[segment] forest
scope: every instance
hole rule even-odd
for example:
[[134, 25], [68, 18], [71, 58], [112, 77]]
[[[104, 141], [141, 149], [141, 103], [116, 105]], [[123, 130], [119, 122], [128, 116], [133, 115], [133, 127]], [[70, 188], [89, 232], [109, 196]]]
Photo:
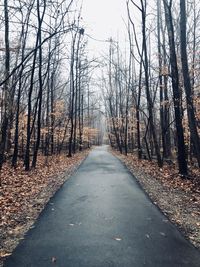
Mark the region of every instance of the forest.
[[97, 128], [98, 120], [95, 124], [95, 118], [99, 116], [96, 97], [90, 92], [89, 83], [92, 70], [96, 64], [87, 60], [87, 41], [84, 35], [84, 30], [80, 25], [81, 9], [77, 7], [75, 1], [13, 1], [12, 5], [4, 0], [1, 25], [5, 28], [5, 36], [1, 40], [1, 90], [1, 135], [0, 158], [0, 169], [5, 162], [9, 161], [12, 167], [16, 167], [19, 160], [24, 162], [26, 171], [36, 167], [38, 154], [42, 154], [46, 157], [63, 152], [70, 157], [78, 150], [90, 146], [90, 139], [98, 144], [100, 137]]
[[[111, 38], [109, 56], [108, 80], [104, 79], [106, 85], [105, 89], [109, 137], [111, 145], [117, 147], [121, 152], [126, 154], [130, 151], [136, 152], [139, 159], [144, 158], [149, 160], [156, 159], [159, 167], [165, 162], [169, 163], [176, 158], [180, 174], [187, 175], [189, 167], [193, 165], [200, 167], [199, 119], [199, 105], [200, 101], [199, 78], [199, 42], [198, 38], [199, 22], [199, 12], [195, 1], [187, 2], [187, 10], [186, 7], [186, 1], [180, 1], [180, 5], [172, 1], [161, 1], [157, 0], [156, 13], [152, 15], [152, 20], [147, 19], [148, 12], [147, 1], [140, 1], [139, 5], [134, 1], [127, 1], [127, 10], [128, 16], [127, 31], [129, 43], [128, 58], [125, 60], [118, 46]], [[136, 26], [137, 20], [133, 17], [137, 9], [141, 23], [141, 32], [138, 33]]]
[[[106, 130], [110, 144], [118, 149], [121, 153], [136, 152], [139, 159], [157, 160], [158, 166], [162, 166], [165, 161], [170, 162], [177, 158], [179, 172], [186, 176], [190, 165], [200, 166], [199, 115], [200, 110], [199, 73], [199, 11], [197, 1], [180, 1], [180, 5], [171, 1], [156, 1], [155, 7], [149, 8], [146, 1], [127, 1], [127, 17], [125, 24], [128, 46], [120, 48], [120, 42], [110, 37], [108, 52], [101, 61], [89, 58], [87, 50], [88, 38], [81, 20], [81, 8], [80, 3], [73, 1], [33, 1], [13, 1], [12, 5], [5, 0], [3, 4], [1, 24], [5, 30], [1, 40], [1, 81], [0, 85], [1, 103], [1, 128], [0, 169], [5, 162], [9, 161], [12, 167], [16, 167], [19, 160], [23, 162], [26, 170], [36, 167], [38, 154], [47, 156], [64, 152], [70, 157], [78, 150], [90, 146], [90, 142], [96, 144], [102, 143], [102, 113], [106, 120]], [[96, 92], [92, 92], [95, 69], [103, 65], [103, 70], [96, 82], [99, 88]]]
[[[200, 174], [200, 5], [197, 0], [156, 0], [152, 1], [142, 0], [125, 0], [124, 4], [126, 15], [123, 19], [123, 36], [109, 36], [104, 40], [97, 40], [95, 33], [92, 37], [82, 15], [84, 0], [0, 0], [0, 162], [0, 203], [3, 213], [3, 221], [0, 225], [4, 232], [1, 237], [3, 246], [10, 230], [19, 225], [19, 218], [12, 219], [15, 213], [24, 214], [21, 204], [27, 207], [27, 214], [31, 204], [41, 192], [41, 188], [51, 187], [51, 195], [56, 192], [64, 182], [64, 178], [56, 179], [51, 176], [63, 173], [68, 168], [69, 172], [85, 158], [93, 146], [109, 145], [113, 154], [123, 158], [124, 162], [131, 166], [138, 164], [139, 168], [148, 168], [150, 173], [162, 175], [170, 186], [179, 185], [193, 194], [190, 199], [199, 202]], [[90, 41], [105, 44], [105, 50], [99, 55], [92, 56], [90, 49]], [[40, 213], [49, 198], [45, 197], [42, 203], [36, 204]], [[39, 211], [35, 212], [24, 220], [36, 220]], [[5, 249], [0, 255], [7, 256], [10, 249]], [[173, 176], [181, 179], [172, 181]]]

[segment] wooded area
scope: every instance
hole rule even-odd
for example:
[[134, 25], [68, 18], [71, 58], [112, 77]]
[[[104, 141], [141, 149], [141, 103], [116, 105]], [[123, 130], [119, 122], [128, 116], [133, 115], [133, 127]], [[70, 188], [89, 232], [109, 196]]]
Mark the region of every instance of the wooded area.
[[[97, 14], [102, 12], [101, 25], [105, 14], [97, 8], [94, 17], [94, 25], [87, 24], [87, 19], [83, 15], [84, 0], [0, 0], [0, 184], [0, 205], [1, 209], [0, 236], [0, 265], [8, 257], [27, 231], [33, 225], [44, 208], [52, 197], [86, 158], [90, 154], [78, 176], [75, 176], [74, 192], [65, 197], [71, 209], [76, 202], [82, 205], [72, 209], [84, 215], [83, 225], [94, 225], [99, 228], [100, 219], [111, 229], [118, 219], [120, 232], [122, 228], [127, 230], [127, 220], [133, 230], [132, 217], [126, 217], [129, 209], [125, 209], [119, 218], [111, 213], [126, 206], [126, 199], [130, 208], [130, 216], [133, 210], [132, 201], [140, 203], [136, 210], [143, 209], [135, 189], [146, 191], [152, 202], [145, 198], [150, 207], [153, 203], [160, 208], [163, 225], [163, 213], [177, 226], [196, 247], [200, 247], [200, 214], [199, 210], [200, 198], [200, 37], [200, 3], [196, 0], [153, 0], [124, 0], [125, 15], [122, 20], [124, 28], [107, 36], [109, 30], [102, 27], [104, 34], [98, 33], [95, 22]], [[114, 15], [114, 5], [110, 0], [107, 7], [100, 1], [85, 1], [86, 6], [98, 3], [105, 11], [108, 7], [108, 19], [112, 20]], [[144, 204], [143, 224], [156, 228], [156, 224], [151, 220]], [[95, 203], [92, 208], [95, 212], [89, 218], [87, 210], [81, 207]], [[145, 233], [146, 229], [142, 234], [145, 241], [152, 242], [151, 233]], [[108, 237], [106, 232], [106, 240], [122, 241], [127, 237]], [[87, 249], [71, 247], [76, 253], [87, 251], [89, 247], [86, 241]], [[155, 232], [163, 238], [167, 237], [167, 245], [169, 248], [168, 236], [164, 232]], [[103, 198], [102, 211], [97, 214], [96, 209]], [[74, 221], [67, 226], [81, 226], [82, 222]], [[96, 148], [90, 153], [92, 145], [111, 145]], [[63, 210], [57, 207], [58, 221]], [[130, 198], [123, 198], [128, 187]], [[53, 254], [49, 263], [54, 264], [56, 260]], [[69, 214], [65, 206], [67, 219]], [[178, 247], [180, 242], [175, 237]], [[124, 163], [129, 170], [125, 171]], [[124, 164], [115, 158], [119, 158]], [[131, 183], [136, 179], [137, 183]], [[72, 194], [75, 199], [71, 200]]]
[[[151, 160], [156, 159], [159, 167], [165, 162], [172, 163], [176, 158], [180, 174], [188, 175], [188, 166], [194, 165], [200, 167], [200, 142], [199, 137], [200, 121], [199, 58], [199, 13], [199, 4], [195, 1], [183, 1], [177, 2], [170, 0], [157, 0], [154, 7], [149, 7], [146, 0], [135, 1], [131, 0], [126, 1], [127, 11], [127, 18], [125, 24], [127, 33], [126, 48], [121, 48], [118, 40], [110, 38], [108, 55], [100, 61], [88, 58], [88, 37], [82, 24], [81, 12], [82, 8], [78, 1], [54, 1], [44, 0], [14, 1], [10, 2], [2, 0], [1, 27], [5, 37], [0, 40], [1, 65], [0, 100], [0, 125], [1, 129], [0, 158], [0, 170], [6, 161], [11, 163], [12, 167], [16, 167], [19, 161], [24, 163], [25, 171], [36, 167], [38, 155], [49, 156], [63, 152], [70, 157], [75, 153], [94, 144], [102, 144], [102, 113], [105, 113], [107, 132], [111, 146], [116, 148], [122, 153], [137, 152], [139, 159], [144, 158]], [[104, 108], [100, 108], [102, 102], [99, 96], [100, 92], [96, 93], [91, 89], [94, 69], [103, 66], [100, 82]]]
[[98, 128], [100, 117], [97, 107], [98, 102], [89, 85], [92, 71], [97, 63], [89, 61], [87, 57], [87, 39], [84, 35], [84, 30], [81, 26], [81, 7], [77, 5], [76, 1], [50, 1], [46, 0], [10, 1], [1, 2], [2, 9], [1, 20], [1, 28], [4, 33], [0, 46], [1, 60], [0, 105], [0, 125], [1, 129], [0, 162], [0, 170], [6, 161], [11, 161], [12, 167], [16, 167], [19, 160], [24, 162], [26, 171], [36, 167], [38, 155], [45, 155], [48, 162], [48, 156], [63, 152], [70, 157], [76, 152], [89, 147], [92, 143], [99, 144], [101, 137]]
[[[200, 104], [199, 71], [199, 4], [195, 1], [178, 1], [157, 0], [155, 8], [150, 7], [145, 0], [138, 1], [128, 0], [127, 5], [128, 21], [126, 25], [129, 44], [126, 53], [122, 53], [117, 41], [110, 39], [110, 47], [107, 72], [109, 79], [104, 78], [104, 96], [106, 104], [107, 120], [107, 126], [111, 145], [116, 148], [122, 153], [137, 152], [139, 159], [144, 158], [151, 160], [156, 159], [159, 167], [162, 167], [165, 162], [172, 164], [176, 158], [180, 174], [187, 175], [189, 166], [195, 165], [200, 167], [200, 141], [199, 137], [200, 127]], [[138, 19], [141, 24], [138, 26]]]

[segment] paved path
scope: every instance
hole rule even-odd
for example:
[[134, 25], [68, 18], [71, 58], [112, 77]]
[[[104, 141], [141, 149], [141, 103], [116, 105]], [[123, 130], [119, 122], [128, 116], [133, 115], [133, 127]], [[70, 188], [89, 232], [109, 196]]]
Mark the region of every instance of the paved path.
[[[143, 266], [152, 267], [200, 267], [200, 253], [190, 244], [185, 240], [179, 232], [151, 202], [132, 176], [122, 163], [107, 151], [105, 146], [94, 149], [78, 170], [64, 185], [50, 202], [39, 218], [34, 229], [29, 231], [24, 241], [22, 241], [13, 254], [6, 262], [5, 267], [49, 267], [53, 266], [62, 267], [139, 267]], [[56, 262], [51, 261], [52, 257], [56, 257]]]

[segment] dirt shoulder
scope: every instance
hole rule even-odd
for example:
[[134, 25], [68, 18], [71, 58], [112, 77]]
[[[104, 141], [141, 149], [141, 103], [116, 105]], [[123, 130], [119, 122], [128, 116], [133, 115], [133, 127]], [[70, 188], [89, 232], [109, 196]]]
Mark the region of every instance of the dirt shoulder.
[[129, 154], [127, 157], [115, 151], [111, 152], [116, 156], [125, 164], [148, 194], [152, 200], [173, 223], [175, 223], [188, 240], [196, 247], [200, 249], [200, 169], [194, 169], [190, 174], [190, 180], [182, 179], [179, 175], [174, 166], [165, 165], [162, 169], [158, 168], [156, 163], [145, 160], [138, 160], [136, 155]]
[[23, 170], [23, 166], [21, 165], [16, 169], [12, 169], [9, 164], [5, 164], [1, 173], [2, 186], [0, 188], [0, 207], [1, 211], [0, 232], [0, 267], [3, 266], [3, 260], [10, 255], [21, 239], [23, 239], [25, 234], [33, 225], [39, 215], [49, 200], [78, 167], [88, 154], [89, 150], [78, 153], [71, 158], [69, 158], [64, 155], [49, 157], [48, 163], [44, 157], [40, 157], [38, 161], [39, 162], [38, 167], [34, 171], [26, 172]]

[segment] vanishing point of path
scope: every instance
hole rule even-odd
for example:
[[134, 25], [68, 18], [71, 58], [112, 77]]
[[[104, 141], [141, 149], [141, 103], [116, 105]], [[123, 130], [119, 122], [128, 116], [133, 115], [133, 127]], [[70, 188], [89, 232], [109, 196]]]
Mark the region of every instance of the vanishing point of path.
[[[77, 171], [64, 185], [51, 200], [39, 218], [33, 229], [29, 231], [25, 238], [20, 244], [14, 252], [12, 256], [7, 259], [5, 267], [49, 267], [53, 266], [60, 267], [139, 267], [143, 266], [152, 267], [200, 267], [200, 253], [187, 241], [183, 237], [180, 233], [152, 203], [140, 187], [134, 178], [122, 163], [107, 151], [107, 147], [103, 146], [92, 151]], [[53, 256], [57, 259], [52, 261]]]

